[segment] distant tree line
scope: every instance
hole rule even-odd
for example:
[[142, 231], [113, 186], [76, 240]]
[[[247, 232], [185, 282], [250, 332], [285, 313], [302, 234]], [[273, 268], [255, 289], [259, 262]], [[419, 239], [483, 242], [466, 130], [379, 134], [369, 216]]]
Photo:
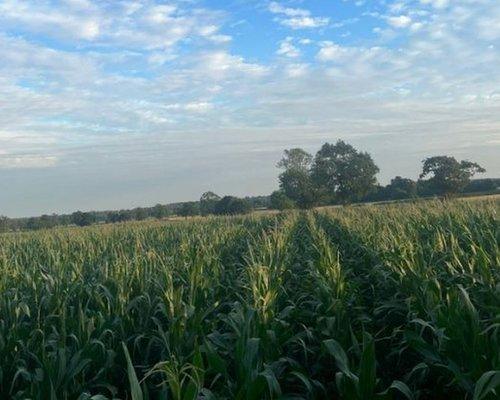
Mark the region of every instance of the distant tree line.
[[475, 174], [486, 172], [478, 163], [467, 161], [458, 161], [452, 156], [437, 156], [424, 159], [422, 173], [417, 181], [397, 176], [386, 186], [378, 185], [376, 177], [379, 170], [369, 153], [359, 151], [351, 145], [339, 140], [336, 144], [325, 143], [314, 156], [300, 148], [285, 150], [283, 157], [276, 166], [283, 170], [279, 177], [280, 189], [271, 194], [271, 207], [280, 210], [292, 208], [308, 208], [321, 205], [346, 204], [357, 202], [364, 202], [409, 199], [419, 197], [439, 196], [448, 197], [461, 193], [474, 192], [495, 192], [500, 185], [500, 179], [485, 179], [473, 181], [471, 179]]
[[194, 216], [199, 215], [203, 216], [212, 215], [229, 215], [246, 214], [250, 212], [254, 209], [263, 208], [268, 208], [270, 205], [268, 196], [263, 196], [240, 198], [233, 196], [227, 196], [221, 197], [210, 191], [204, 193], [201, 197], [199, 201], [183, 203], [176, 213], [181, 216]]
[[468, 161], [458, 161], [452, 156], [438, 156], [424, 159], [422, 171], [418, 180], [395, 176], [386, 187], [378, 184], [376, 177], [379, 169], [369, 153], [356, 150], [352, 145], [340, 140], [333, 144], [325, 143], [314, 156], [299, 147], [285, 150], [282, 158], [276, 166], [282, 170], [279, 176], [279, 189], [268, 196], [260, 196], [241, 198], [230, 196], [221, 197], [210, 191], [204, 193], [198, 201], [185, 202], [115, 211], [76, 212], [62, 215], [54, 214], [28, 218], [14, 218], [0, 217], [0, 232], [11, 231], [44, 229], [67, 225], [87, 226], [98, 223], [116, 223], [134, 220], [159, 219], [174, 216], [188, 217], [195, 216], [244, 214], [256, 209], [265, 209], [270, 208], [280, 210], [295, 208], [309, 208], [314, 206], [398, 200], [436, 196], [448, 197], [463, 193], [496, 193], [500, 187], [500, 179], [471, 179], [475, 174], [485, 172], [484, 168], [476, 163]]
[[240, 198], [229, 196], [220, 197], [211, 191], [203, 194], [199, 201], [174, 203], [164, 205], [158, 204], [152, 207], [139, 207], [132, 209], [113, 211], [93, 211], [87, 212], [77, 211], [71, 214], [55, 214], [26, 218], [8, 218], [0, 215], [0, 232], [27, 230], [49, 229], [58, 226], [67, 226], [71, 225], [82, 226], [88, 226], [93, 224], [112, 223], [131, 221], [140, 221], [148, 219], [161, 219], [176, 216], [186, 217], [200, 215], [227, 215], [244, 214], [256, 209], [262, 209], [269, 208], [270, 204], [269, 196], [259, 196]]

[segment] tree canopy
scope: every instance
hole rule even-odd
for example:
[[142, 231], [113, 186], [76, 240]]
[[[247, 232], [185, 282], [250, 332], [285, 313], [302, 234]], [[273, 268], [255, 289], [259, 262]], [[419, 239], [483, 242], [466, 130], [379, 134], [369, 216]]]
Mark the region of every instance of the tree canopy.
[[390, 183], [386, 188], [388, 192], [388, 197], [392, 199], [397, 199], [412, 198], [417, 196], [417, 182], [411, 179], [407, 178], [402, 178], [401, 176], [397, 176], [392, 179]]
[[250, 204], [247, 200], [239, 198], [232, 196], [225, 196], [219, 201], [217, 203], [215, 207], [215, 214], [220, 215], [228, 215], [245, 214], [250, 212], [252, 208]]
[[335, 201], [345, 203], [362, 200], [369, 192], [373, 190], [377, 181], [375, 177], [379, 170], [368, 153], [358, 151], [351, 145], [339, 140], [336, 144], [325, 143], [313, 158], [309, 153], [302, 149], [296, 148], [285, 150], [282, 158], [276, 166], [285, 170], [279, 175], [280, 189], [286, 197], [303, 209], [321, 203], [331, 203]]
[[273, 192], [270, 197], [270, 206], [272, 209], [279, 210], [291, 209], [296, 207], [296, 206], [295, 202], [288, 197], [283, 190], [279, 190]]
[[295, 168], [285, 170], [285, 171], [279, 175], [280, 188], [286, 196], [294, 202], [301, 208], [308, 208], [313, 206], [317, 200], [317, 196], [315, 190], [309, 171]]
[[96, 220], [94, 213], [77, 211], [71, 215], [71, 220], [75, 225], [82, 226], [87, 226], [93, 224]]
[[457, 161], [454, 157], [448, 156], [436, 156], [427, 158], [423, 162], [423, 169], [419, 179], [423, 179], [429, 176], [428, 182], [431, 187], [436, 193], [448, 196], [455, 194], [463, 190], [469, 183], [472, 177], [478, 173], [484, 173], [485, 169], [475, 162], [465, 161]]
[[178, 211], [178, 214], [185, 217], [198, 215], [200, 212], [200, 207], [199, 202], [186, 202], [184, 203], [183, 203]]
[[200, 211], [202, 215], [206, 215], [213, 214], [215, 213], [215, 209], [217, 202], [221, 200], [221, 197], [215, 193], [211, 191], [206, 191], [208, 192], [203, 193], [201, 197], [200, 198]]
[[308, 171], [312, 162], [312, 155], [300, 148], [294, 148], [290, 149], [284, 150], [284, 154], [281, 160], [277, 164], [278, 168], [286, 170], [295, 170]]
[[369, 154], [365, 152], [360, 152], [351, 145], [339, 140], [335, 144], [325, 143], [317, 153], [314, 159], [311, 172], [312, 179], [317, 188], [324, 191], [331, 199], [335, 199], [342, 203], [347, 203], [360, 200], [372, 191], [377, 181], [376, 174], [380, 171]]

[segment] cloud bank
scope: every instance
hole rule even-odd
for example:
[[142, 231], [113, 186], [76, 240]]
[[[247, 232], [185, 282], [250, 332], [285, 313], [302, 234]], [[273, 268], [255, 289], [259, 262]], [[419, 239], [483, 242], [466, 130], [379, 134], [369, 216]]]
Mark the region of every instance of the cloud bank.
[[415, 178], [423, 156], [446, 153], [483, 162], [492, 177], [499, 174], [500, 125], [500, 3], [494, 0], [331, 1], [253, 1], [215, 8], [207, 1], [92, 1], [88, 0], [40, 1], [0, 0], [0, 187], [0, 214], [25, 215], [64, 210], [125, 207], [196, 198], [205, 187], [224, 193], [246, 194], [270, 192], [276, 185], [274, 165], [284, 147], [301, 146], [313, 151], [325, 140], [347, 139], [362, 149], [371, 151], [382, 170], [382, 182], [399, 172]]

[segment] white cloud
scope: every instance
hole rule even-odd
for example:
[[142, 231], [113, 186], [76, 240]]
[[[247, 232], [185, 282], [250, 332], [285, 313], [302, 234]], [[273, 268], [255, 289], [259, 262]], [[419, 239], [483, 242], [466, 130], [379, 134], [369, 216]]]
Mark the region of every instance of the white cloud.
[[222, 44], [228, 43], [232, 41], [232, 37], [230, 35], [226, 35], [218, 34], [216, 35], [212, 35], [208, 37], [211, 41], [215, 43]]
[[158, 5], [149, 8], [147, 12], [145, 17], [150, 21], [156, 24], [162, 24], [171, 23], [175, 18], [174, 14], [177, 10], [177, 7], [170, 5]]
[[316, 17], [312, 16], [310, 11], [308, 10], [297, 8], [291, 8], [285, 7], [276, 2], [271, 2], [269, 5], [269, 10], [271, 13], [281, 15], [277, 19], [278, 22], [283, 25], [295, 29], [318, 28], [327, 26], [329, 24], [330, 18], [326, 17]]
[[405, 28], [407, 27], [411, 24], [412, 20], [409, 16], [403, 15], [399, 15], [401, 16], [389, 17], [388, 16], [388, 21], [390, 25], [396, 28]]
[[[232, 24], [227, 14], [194, 6], [192, 1], [174, 1], [158, 9], [151, 1], [104, 2], [77, 0], [56, 2], [0, 0], [0, 99], [9, 99], [0, 106], [0, 179], [4, 168], [51, 167], [51, 175], [74, 166], [75, 177], [104, 173], [116, 174], [133, 165], [141, 183], [153, 171], [172, 171], [172, 184], [180, 185], [177, 173], [182, 163], [177, 161], [198, 146], [203, 148], [203, 156], [188, 168], [204, 170], [237, 152], [237, 159], [250, 148], [274, 149], [278, 158], [280, 150], [293, 144], [314, 149], [322, 142], [340, 137], [350, 140], [363, 136], [358, 143], [373, 151], [385, 174], [395, 173], [406, 162], [417, 167], [421, 156], [450, 149], [450, 145], [471, 150], [470, 159], [482, 160], [486, 143], [498, 143], [500, 104], [500, 46], [496, 45], [499, 38], [500, 3], [493, 0], [459, 0], [447, 3], [402, 0], [392, 9], [379, 3], [376, 14], [359, 18], [374, 18], [380, 22], [379, 35], [358, 37], [354, 29], [348, 45], [342, 38], [343, 32], [331, 33], [336, 40], [322, 40], [323, 35], [304, 39], [288, 37], [264, 57], [240, 46], [239, 39], [227, 47], [226, 20], [232, 35], [251, 35], [251, 23]], [[282, 27], [297, 19], [303, 22], [315, 17], [306, 9], [285, 7], [276, 2], [271, 10]], [[272, 154], [269, 159], [254, 158], [251, 165], [270, 165], [261, 180], [273, 185], [276, 173]], [[129, 176], [123, 176], [127, 193], [131, 193]], [[137, 202], [158, 201], [152, 196]], [[394, 153], [404, 160], [394, 161]], [[282, 57], [272, 57], [275, 50]]]
[[221, 77], [228, 74], [236, 73], [244, 73], [255, 76], [260, 76], [264, 74], [268, 71], [267, 67], [254, 63], [247, 63], [243, 57], [233, 55], [224, 50], [217, 50], [219, 51], [210, 52], [203, 55], [200, 59], [200, 67], [206, 69], [212, 76]]
[[420, 22], [416, 22], [411, 25], [410, 30], [413, 32], [417, 32], [422, 29], [423, 25], [424, 24]]
[[148, 59], [148, 63], [152, 64], [150, 65], [160, 66], [164, 65], [166, 62], [171, 61], [177, 58], [178, 57], [174, 54], [170, 53], [166, 51], [154, 51], [149, 55]]
[[7, 26], [21, 26], [25, 29], [32, 30], [36, 32], [45, 32], [55, 36], [81, 39], [88, 40], [93, 40], [99, 33], [99, 25], [98, 16], [92, 11], [82, 11], [78, 9], [71, 8], [63, 9], [55, 9], [48, 6], [41, 2], [39, 3], [29, 1], [21, 3], [14, 0], [4, 0], [0, 5], [0, 21]]
[[203, 36], [209, 36], [213, 35], [218, 32], [219, 28], [218, 26], [214, 25], [207, 25], [199, 28], [199, 34]]
[[420, 0], [421, 3], [425, 5], [430, 5], [435, 8], [438, 9], [443, 9], [449, 6], [449, 0]]
[[477, 29], [479, 34], [481, 38], [488, 40], [495, 41], [500, 39], [500, 6], [496, 9], [496, 13], [494, 12], [489, 15], [485, 15], [480, 17], [477, 22]]
[[302, 77], [308, 73], [309, 71], [309, 64], [301, 63], [294, 63], [296, 64], [291, 64], [287, 65], [285, 69], [286, 73], [287, 76], [291, 78], [298, 78]]
[[313, 17], [295, 17], [292, 18], [281, 20], [282, 24], [290, 27], [293, 29], [316, 28], [327, 26], [329, 22], [329, 18]]
[[52, 167], [56, 165], [58, 161], [57, 157], [53, 156], [30, 155], [6, 156], [2, 156], [0, 153], [0, 168], [8, 169], [29, 168], [45, 168]]
[[310, 12], [307, 10], [295, 8], [288, 8], [283, 6], [276, 2], [271, 2], [269, 6], [269, 10], [273, 13], [278, 14], [283, 14], [289, 17], [306, 17], [310, 15]]
[[92, 40], [96, 38], [99, 34], [100, 29], [99, 26], [98, 22], [94, 21], [88, 21], [82, 24], [81, 37], [88, 40]]
[[317, 58], [321, 61], [331, 61], [336, 59], [340, 56], [342, 52], [341, 47], [333, 43], [331, 43], [323, 46], [320, 50], [317, 55]]
[[345, 48], [335, 43], [328, 41], [320, 43], [321, 47], [317, 55], [317, 59], [324, 62], [327, 61], [338, 61], [342, 59], [350, 52], [348, 48]]
[[300, 56], [301, 55], [300, 51], [293, 43], [293, 38], [291, 37], [287, 37], [287, 38], [280, 42], [279, 44], [280, 46], [278, 50], [277, 49], [277, 54], [292, 58], [296, 58]]
[[81, 10], [87, 10], [93, 8], [91, 1], [87, 0], [64, 0], [63, 2], [69, 5], [70, 7]]
[[7, 29], [11, 28], [16, 29], [21, 26], [24, 31], [45, 35], [67, 42], [75, 40], [94, 42], [99, 38], [99, 45], [140, 49], [165, 49], [173, 46], [184, 40], [204, 39], [217, 43], [226, 43], [232, 40], [230, 36], [219, 33], [221, 14], [200, 8], [186, 9], [174, 4], [158, 4], [148, 1], [143, 2], [129, 1], [111, 3], [105, 2], [93, 2], [82, 0], [67, 0], [58, 5], [47, 2], [29, 0], [22, 2], [14, 0], [2, 0], [0, 4], [0, 25]]
[[230, 42], [233, 38], [231, 36], [218, 33], [219, 31], [219, 26], [215, 25], [205, 25], [207, 26], [203, 26], [198, 29], [198, 33], [203, 37], [205, 37], [215, 43], [221, 43], [221, 44]]
[[177, 103], [165, 105], [165, 109], [170, 110], [182, 110], [199, 113], [204, 113], [210, 110], [215, 106], [209, 102], [203, 101], [200, 101], [196, 102], [191, 102], [183, 104]]

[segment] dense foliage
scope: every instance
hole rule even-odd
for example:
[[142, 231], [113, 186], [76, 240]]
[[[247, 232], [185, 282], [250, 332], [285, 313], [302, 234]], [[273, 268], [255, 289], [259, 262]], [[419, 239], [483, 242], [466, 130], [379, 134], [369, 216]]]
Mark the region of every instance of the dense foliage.
[[238, 198], [233, 196], [225, 196], [216, 203], [214, 209], [214, 213], [217, 215], [231, 215], [246, 214], [250, 212], [252, 208], [249, 202], [243, 199]]
[[[215, 204], [222, 199], [211, 191], [203, 194], [199, 202], [188, 202], [165, 204], [167, 205], [158, 204], [152, 207], [138, 207], [133, 209], [114, 211], [95, 211], [85, 212], [77, 211], [71, 214], [61, 214], [43, 215], [38, 217], [22, 218], [9, 218], [0, 216], [0, 232], [10, 231], [48, 229], [58, 226], [70, 225], [85, 226], [97, 223], [117, 223], [129, 221], [142, 221], [148, 219], [162, 219], [174, 216], [189, 216], [215, 214]], [[245, 204], [249, 205], [251, 209], [267, 208], [270, 204], [270, 196], [254, 196], [244, 198]]]
[[460, 162], [453, 157], [447, 156], [436, 156], [425, 159], [423, 163], [423, 170], [420, 176], [421, 179], [430, 175], [429, 184], [433, 188], [444, 195], [448, 195], [460, 192], [469, 184], [471, 177], [478, 173], [484, 173], [486, 170], [476, 163], [464, 160]]
[[316, 154], [314, 158], [308, 153], [302, 149], [296, 148], [284, 151], [283, 157], [276, 166], [284, 170], [279, 176], [280, 186], [280, 191], [301, 208], [308, 208], [318, 204], [349, 203], [362, 200], [367, 194], [373, 191], [376, 183], [376, 174], [380, 171], [368, 153], [360, 152], [350, 145], [340, 140], [336, 144], [325, 143]]
[[191, 221], [134, 223], [0, 235], [0, 398], [5, 399], [193, 399], [460, 399], [489, 400], [498, 399], [500, 378], [500, 267], [498, 201], [454, 201], [366, 207], [352, 207], [276, 215], [209, 218]]
[[424, 159], [420, 179], [416, 181], [396, 175], [387, 186], [378, 185], [376, 177], [379, 169], [369, 153], [359, 151], [349, 144], [339, 140], [335, 144], [325, 143], [318, 151], [314, 157], [301, 148], [294, 148], [284, 151], [282, 158], [276, 166], [284, 171], [279, 175], [280, 189], [271, 195], [271, 207], [281, 210], [288, 209], [292, 204], [299, 208], [310, 208], [314, 206], [363, 202], [400, 200], [434, 196], [449, 197], [458, 193], [483, 192], [493, 193], [499, 191], [499, 179], [478, 180], [478, 184], [471, 184], [471, 178], [478, 173], [484, 173], [485, 169], [476, 163], [464, 160], [460, 162], [450, 156], [437, 156]]
[[365, 152], [360, 152], [351, 145], [339, 140], [336, 144], [325, 143], [316, 154], [311, 171], [311, 176], [316, 188], [321, 192], [325, 194], [327, 199], [332, 199], [339, 203], [348, 203], [360, 201], [372, 190], [377, 181], [376, 174], [380, 171], [369, 154]]

